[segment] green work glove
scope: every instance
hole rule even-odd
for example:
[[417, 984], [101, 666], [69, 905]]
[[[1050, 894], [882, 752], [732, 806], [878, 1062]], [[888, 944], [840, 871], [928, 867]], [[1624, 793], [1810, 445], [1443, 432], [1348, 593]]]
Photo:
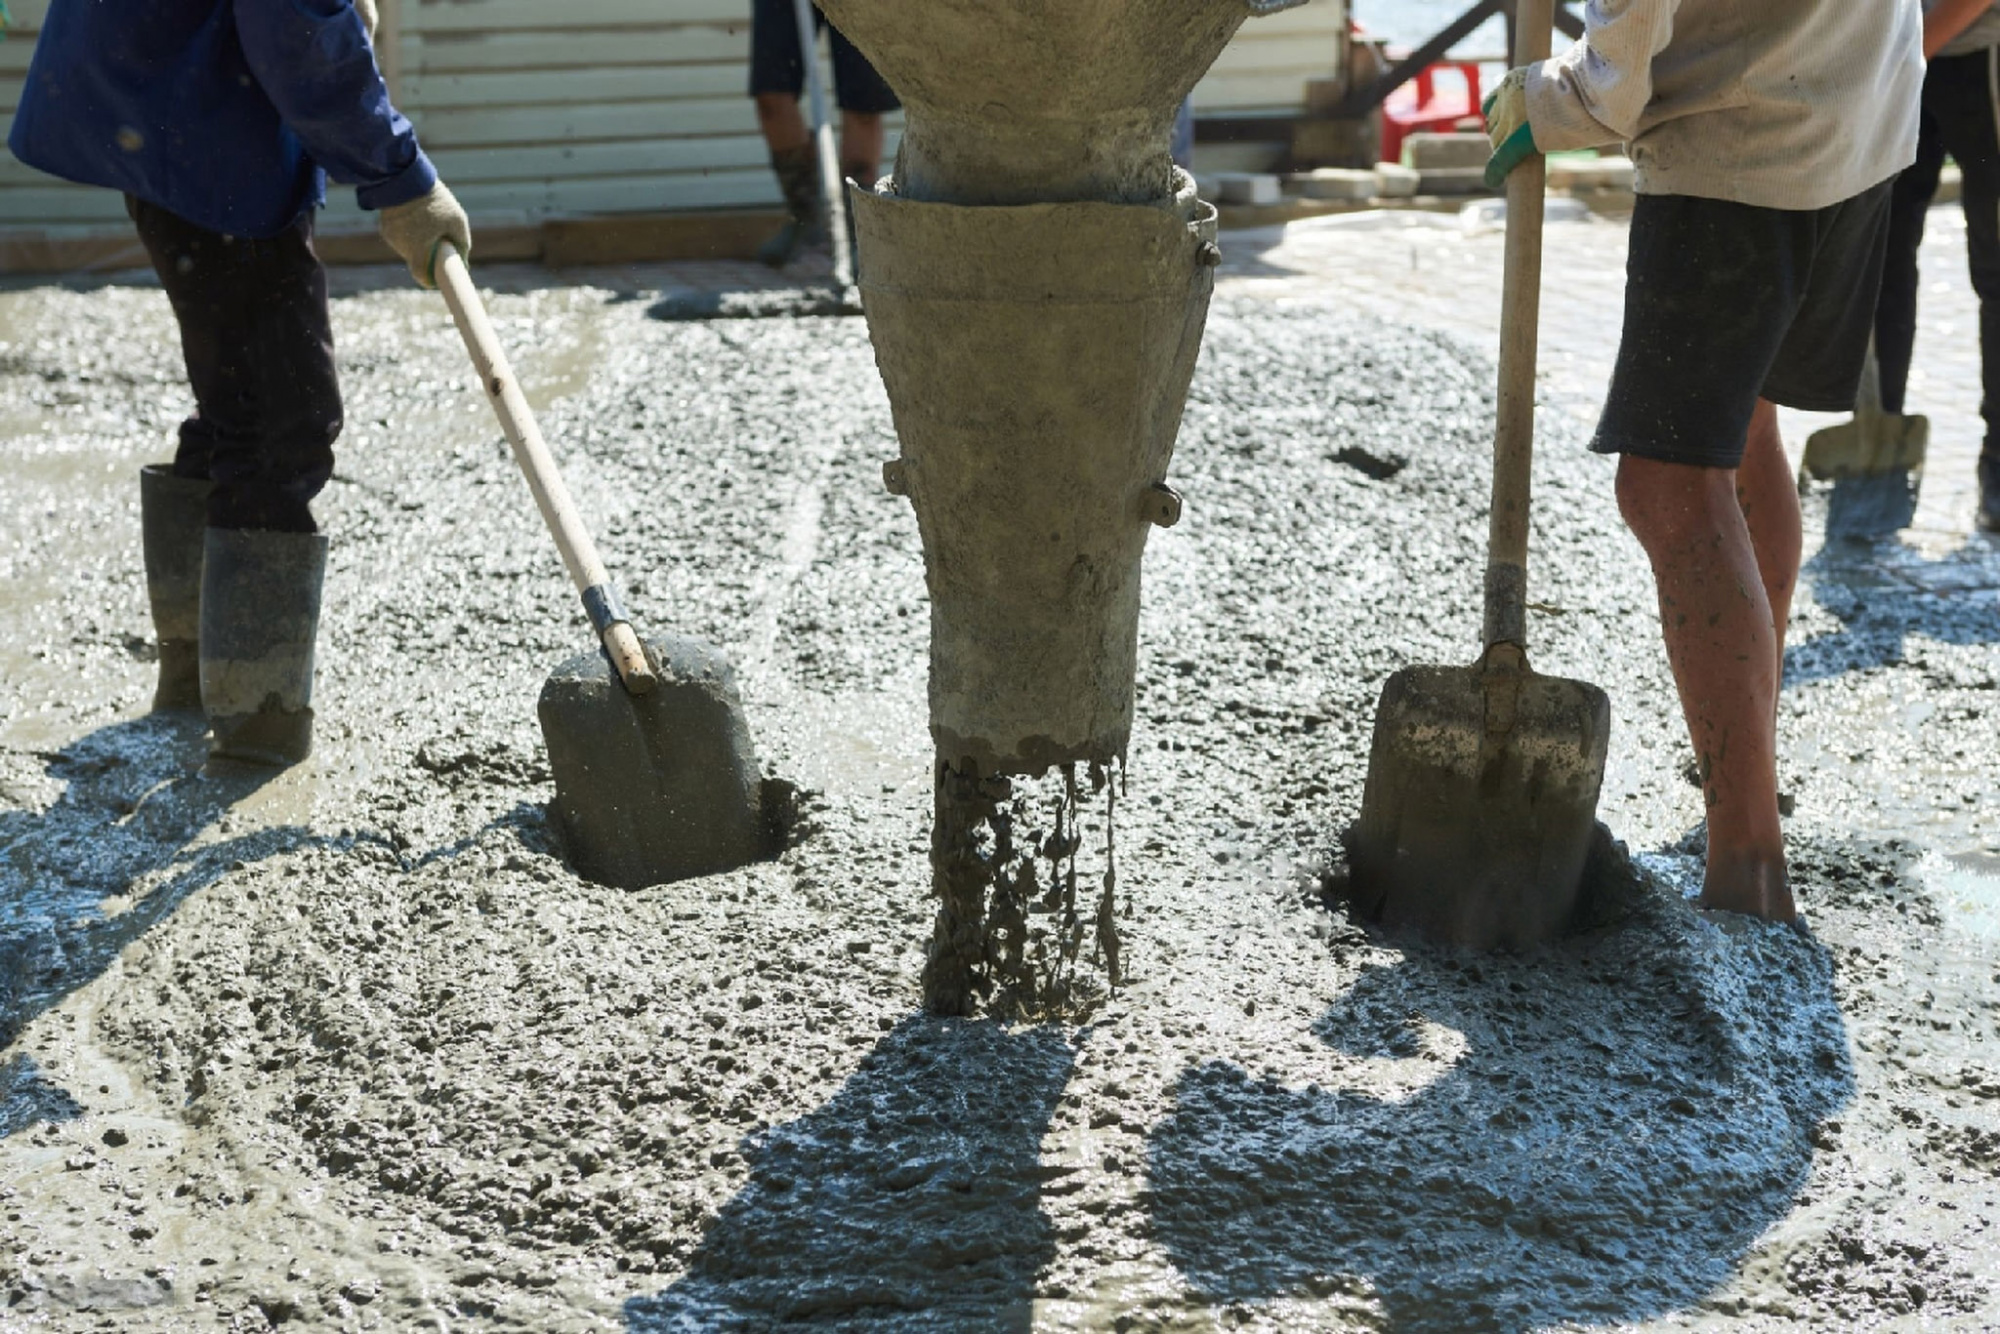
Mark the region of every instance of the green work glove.
[[362, 20], [371, 45], [374, 44], [379, 23], [379, 14], [377, 0], [353, 0], [353, 6]]
[[471, 249], [468, 217], [446, 186], [440, 180], [427, 194], [402, 204], [381, 209], [378, 225], [382, 237], [405, 262], [421, 287], [436, 288], [435, 268], [439, 244], [449, 240], [468, 263]]
[[1522, 162], [1538, 152], [1529, 122], [1525, 93], [1527, 68], [1510, 69], [1481, 105], [1485, 126], [1493, 150], [1484, 171], [1484, 182], [1489, 189], [1501, 189], [1507, 176]]

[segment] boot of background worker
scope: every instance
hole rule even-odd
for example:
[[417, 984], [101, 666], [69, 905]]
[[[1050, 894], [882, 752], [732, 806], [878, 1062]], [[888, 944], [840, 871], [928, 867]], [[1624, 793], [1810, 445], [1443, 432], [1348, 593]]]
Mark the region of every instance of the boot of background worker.
[[[97, 0], [96, 4], [51, 6], [34, 50], [9, 145], [26, 164], [81, 183], [119, 189], [175, 314], [196, 411], [181, 427], [174, 463], [141, 471], [141, 512], [149, 595], [161, 656], [156, 709], [203, 708], [210, 721], [212, 756], [278, 766], [310, 752], [312, 667], [327, 546], [309, 506], [330, 477], [342, 418], [324, 270], [313, 247], [313, 218], [328, 177], [356, 186], [361, 207], [379, 211], [383, 238], [427, 287], [442, 240], [470, 253], [468, 221], [390, 102], [371, 49], [373, 0], [312, 6], [239, 5], [230, 0]], [[171, 135], [136, 127], [173, 126]]]
[[1875, 324], [1884, 411], [1903, 413], [1917, 327], [1919, 282], [1918, 252], [1946, 156], [1959, 164], [1969, 270], [1979, 306], [1985, 444], [1978, 468], [1979, 499], [1974, 522], [1983, 531], [2000, 532], [2000, 100], [2000, 0], [1924, 0], [1924, 48], [1928, 61], [1922, 91], [1919, 136], [1915, 162], [1897, 177], [1892, 195], [1886, 259]]
[[[800, 99], [805, 83], [804, 54], [793, 0], [752, 0], [750, 90], [788, 215], [785, 224], [757, 250], [759, 261], [781, 268], [805, 249], [827, 245], [817, 158], [810, 129], [801, 111]], [[814, 9], [816, 27], [827, 32], [833, 70], [834, 99], [841, 111], [840, 156], [842, 174], [864, 188], [872, 187], [879, 173], [884, 141], [883, 116], [901, 105], [893, 92], [865, 58]]]
[[1708, 834], [1702, 905], [1783, 922], [1794, 920], [1776, 791], [1776, 721], [1784, 632], [1800, 559], [1799, 506], [1777, 428], [1776, 405], [1833, 413], [1854, 405], [1883, 267], [1892, 179], [1915, 159], [1923, 56], [1917, 0], [1773, 0], [1747, 9], [1736, 0], [1609, 0], [1587, 7], [1585, 35], [1566, 53], [1506, 75], [1485, 107], [1495, 183], [1532, 154], [1626, 142], [1636, 171], [1623, 336], [1593, 451], [1619, 454], [1617, 501], [1655, 571], [1665, 643], [1702, 778]]

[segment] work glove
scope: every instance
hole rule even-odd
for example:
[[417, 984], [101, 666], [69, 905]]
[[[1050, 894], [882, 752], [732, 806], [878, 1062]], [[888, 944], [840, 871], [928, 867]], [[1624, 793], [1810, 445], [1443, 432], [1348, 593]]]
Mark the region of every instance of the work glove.
[[1507, 176], [1520, 164], [1538, 152], [1529, 123], [1525, 89], [1528, 70], [1524, 67], [1509, 70], [1482, 103], [1482, 113], [1492, 152], [1484, 171], [1484, 184], [1491, 189], [1501, 189]]
[[422, 197], [382, 209], [378, 224], [381, 236], [408, 266], [420, 287], [436, 288], [435, 270], [439, 245], [449, 240], [463, 258], [469, 259], [471, 247], [468, 217], [447, 187], [440, 180]]
[[374, 46], [379, 23], [379, 14], [377, 0], [352, 0], [353, 6], [362, 20], [371, 46]]

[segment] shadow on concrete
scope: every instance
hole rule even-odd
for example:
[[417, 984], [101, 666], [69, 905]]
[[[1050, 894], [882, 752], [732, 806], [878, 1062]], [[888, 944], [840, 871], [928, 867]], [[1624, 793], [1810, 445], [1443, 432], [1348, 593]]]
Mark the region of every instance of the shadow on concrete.
[[1943, 557], [1930, 561], [1899, 541], [1830, 541], [1806, 563], [1801, 575], [1819, 605], [1843, 622], [1840, 630], [1787, 645], [1784, 682], [1789, 687], [1905, 662], [1907, 644], [1912, 636], [1960, 646], [2000, 643], [2000, 540], [1977, 535]]
[[1342, 1056], [1335, 1086], [1295, 1088], [1219, 1061], [1186, 1071], [1148, 1149], [1148, 1198], [1160, 1243], [1194, 1287], [1215, 1303], [1301, 1305], [1297, 1320], [1319, 1324], [1343, 1306], [1359, 1327], [1403, 1331], [1515, 1331], [1642, 1320], [1687, 1306], [1730, 1278], [1756, 1237], [1791, 1210], [1811, 1170], [1814, 1126], [1853, 1098], [1853, 1077], [1827, 953], [1807, 936], [1738, 919], [1719, 929], [1657, 891], [1639, 917], [1536, 959], [1415, 954], [1364, 975], [1316, 1024], [1317, 1035]]
[[1041, 1140], [1073, 1067], [1073, 1051], [1059, 1030], [918, 1016], [895, 1027], [824, 1107], [749, 1139], [750, 1179], [706, 1232], [683, 1278], [658, 1295], [632, 1299], [625, 1307], [627, 1329], [640, 1332], [759, 1330], [797, 1325], [819, 1330], [1028, 1331], [1036, 1277], [1055, 1251], [1052, 1230], [1039, 1208]]
[[[202, 775], [203, 725], [195, 716], [151, 715], [98, 729], [56, 752], [36, 753], [45, 773], [67, 786], [45, 810], [0, 810], [0, 1135], [12, 1134], [26, 1124], [77, 1114], [70, 1095], [46, 1083], [28, 1057], [9, 1050], [26, 1023], [102, 973], [123, 949], [236, 864], [267, 857], [300, 845], [308, 837], [301, 828], [274, 828], [189, 849], [201, 831], [271, 778], [273, 771], [251, 770], [220, 776]], [[140, 897], [107, 914], [104, 900], [124, 897], [150, 878]]]

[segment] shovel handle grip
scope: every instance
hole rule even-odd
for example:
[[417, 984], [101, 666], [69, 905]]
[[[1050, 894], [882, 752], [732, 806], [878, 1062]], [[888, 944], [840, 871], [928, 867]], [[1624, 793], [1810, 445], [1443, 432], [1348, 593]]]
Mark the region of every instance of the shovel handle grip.
[[[591, 595], [609, 587], [610, 579], [536, 422], [461, 256], [448, 241], [439, 244], [435, 268], [438, 283], [502, 428], [576, 588], [589, 608]], [[595, 626], [612, 664], [628, 691], [635, 695], [647, 694], [658, 682], [632, 626], [621, 617]]]
[[[1511, 643], [1526, 647], [1526, 566], [1528, 546], [1546, 162], [1539, 152], [1522, 161], [1507, 177], [1507, 204], [1494, 457], [1485, 593], [1484, 644]], [[1519, 0], [1516, 12], [1514, 66], [1533, 64], [1549, 57], [1552, 42], [1553, 0]]]

